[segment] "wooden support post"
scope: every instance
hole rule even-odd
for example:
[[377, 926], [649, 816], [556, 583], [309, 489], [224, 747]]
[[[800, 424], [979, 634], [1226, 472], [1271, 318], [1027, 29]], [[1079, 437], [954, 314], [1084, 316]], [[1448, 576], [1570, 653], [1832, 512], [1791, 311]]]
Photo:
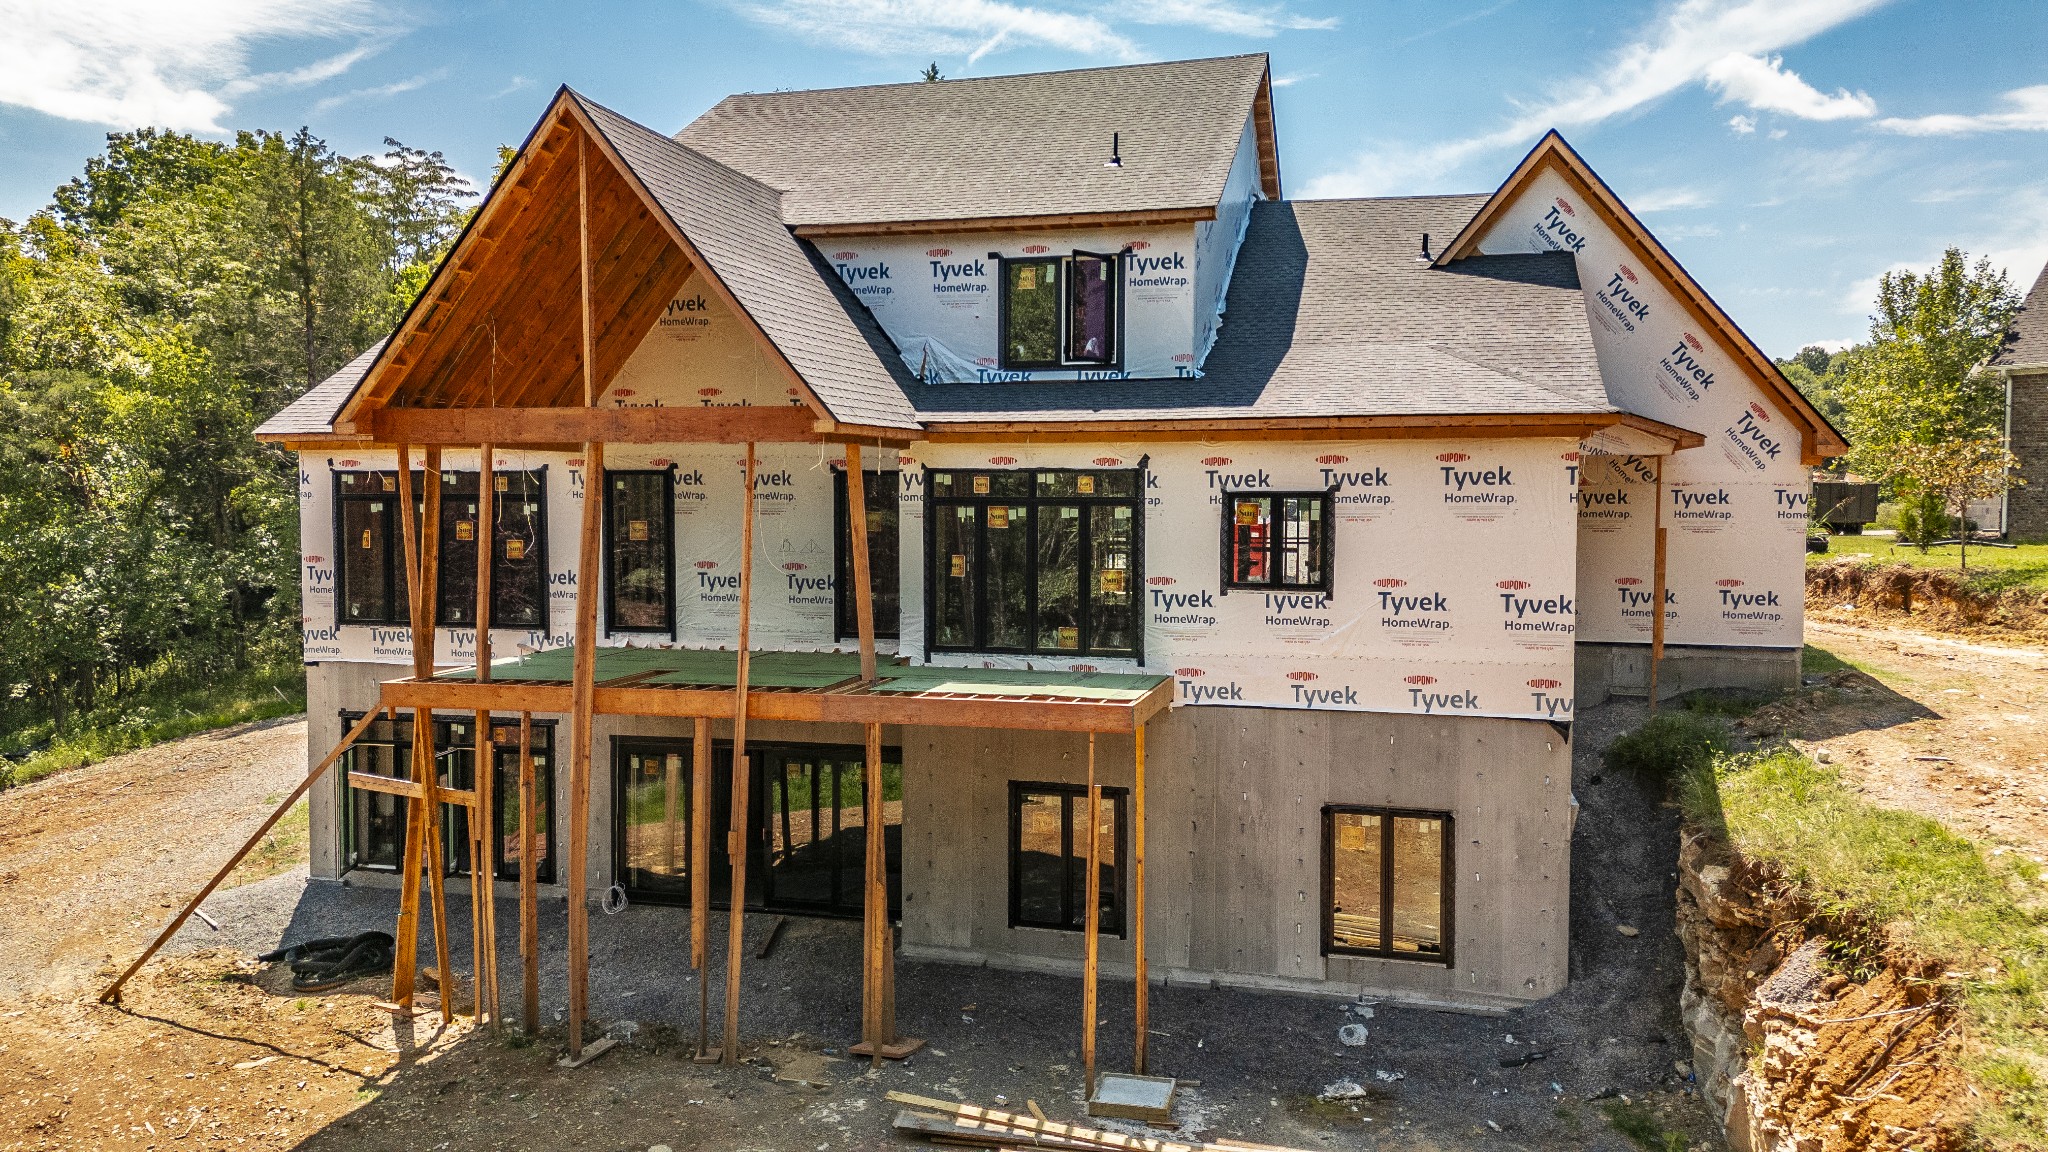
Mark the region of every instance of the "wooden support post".
[[310, 771], [242, 845], [168, 924], [134, 962], [99, 995], [100, 1003], [120, 1004], [122, 987], [176, 933], [210, 895], [285, 815], [349, 748], [382, 714], [382, 708], [373, 708], [350, 729], [332, 751]]
[[600, 537], [599, 495], [603, 484], [603, 444], [594, 442], [585, 446], [584, 500], [574, 638], [568, 831], [568, 936], [570, 1060], [579, 1060], [583, 1051], [582, 1028], [587, 1007], [588, 955], [588, 910], [585, 901], [594, 697], [597, 591]]
[[529, 1037], [537, 1034], [539, 1006], [537, 898], [536, 857], [539, 841], [535, 826], [537, 807], [535, 766], [532, 755], [532, 725], [530, 712], [520, 714], [519, 761], [519, 802], [521, 843], [519, 888], [520, 910], [520, 953], [522, 961], [522, 1030]]
[[[406, 839], [401, 854], [401, 889], [399, 914], [395, 935], [392, 1002], [408, 1012], [412, 1007], [417, 961], [417, 939], [420, 876], [424, 837], [419, 816], [422, 805], [407, 801]], [[404, 570], [407, 578], [408, 618], [413, 644], [413, 669], [416, 679], [431, 674], [431, 655], [422, 650], [417, 632], [421, 607], [419, 526], [416, 517], [409, 445], [398, 446], [397, 480]], [[421, 733], [416, 719], [410, 772], [416, 785], [420, 779]]]
[[700, 1060], [709, 1058], [708, 1021], [708, 967], [710, 887], [709, 860], [710, 812], [712, 800], [712, 749], [709, 717], [694, 717], [692, 781], [690, 820], [691, 964], [696, 973], [700, 996], [699, 1030], [696, 1055]]
[[864, 684], [873, 684], [877, 676], [867, 511], [861, 447], [854, 442], [846, 445], [848, 514], [851, 538], [852, 572], [856, 605], [856, 619], [861, 665], [861, 679]]
[[[428, 885], [435, 936], [435, 954], [442, 1022], [453, 1022], [454, 978], [451, 968], [446, 905], [446, 871], [442, 848], [439, 762], [434, 749], [431, 709], [415, 709], [414, 744], [421, 773], [416, 781], [422, 789], [420, 826], [425, 840]], [[411, 630], [416, 677], [432, 677], [434, 665], [441, 489], [441, 449], [431, 446], [425, 449], [425, 488], [419, 536], [417, 593]]]
[[1146, 915], [1145, 859], [1146, 847], [1146, 787], [1145, 724], [1140, 720], [1134, 727], [1134, 757], [1132, 885], [1135, 1006], [1134, 1072], [1140, 1075], [1146, 1074], [1149, 1013], [1149, 984], [1145, 929]]
[[753, 567], [755, 492], [757, 465], [755, 443], [747, 442], [743, 468], [742, 562], [740, 578], [732, 774], [731, 821], [728, 840], [731, 874], [724, 1028], [722, 1059], [725, 1064], [737, 1064], [739, 1057], [738, 1027], [747, 863], [747, 840], [750, 773], [746, 754], [747, 704], [750, 663], [750, 618]]
[[1082, 1058], [1084, 1066], [1084, 1101], [1093, 1097], [1095, 1084], [1100, 911], [1100, 814], [1101, 790], [1096, 771], [1096, 732], [1090, 731], [1088, 736], [1087, 787], [1087, 851], [1084, 892], [1086, 902], [1084, 948]]
[[477, 591], [475, 656], [477, 671], [476, 680], [480, 683], [489, 682], [491, 675], [492, 647], [490, 639], [493, 566], [496, 546], [495, 533], [495, 495], [494, 444], [484, 443], [480, 447], [478, 512], [474, 530], [476, 541], [476, 587]]
[[[883, 1031], [885, 980], [889, 928], [886, 891], [885, 818], [881, 764], [881, 724], [872, 722], [866, 726], [866, 752], [864, 782], [864, 831], [866, 839], [864, 913], [864, 957], [863, 1038], [870, 1047], [871, 1064], [878, 1067], [883, 1057], [883, 1047], [895, 1038]], [[856, 542], [861, 538], [856, 528]]]
[[[471, 818], [474, 843], [470, 881], [478, 915], [473, 922], [473, 933], [478, 940], [476, 968], [478, 1019], [481, 1023], [486, 999], [493, 1032], [502, 1035], [498, 974], [494, 881], [498, 839], [494, 731], [488, 709], [475, 712], [477, 728], [475, 782], [479, 802]], [[492, 567], [495, 549], [494, 444], [484, 443], [479, 446], [477, 519], [473, 531], [476, 548], [476, 636], [474, 651], [477, 683], [489, 683], [491, 673]]]
[[1667, 543], [1664, 508], [1664, 456], [1656, 458], [1653, 521], [1654, 526], [1652, 592], [1653, 604], [1651, 654], [1649, 673], [1649, 711], [1654, 716], [1658, 707], [1658, 680], [1666, 633]]

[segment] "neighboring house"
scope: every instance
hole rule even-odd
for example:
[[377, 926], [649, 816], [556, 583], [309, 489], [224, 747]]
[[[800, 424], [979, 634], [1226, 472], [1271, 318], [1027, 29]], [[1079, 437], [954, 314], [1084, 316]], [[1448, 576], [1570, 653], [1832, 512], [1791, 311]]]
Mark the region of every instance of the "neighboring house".
[[[476, 708], [509, 740], [520, 710], [534, 712], [545, 826], [536, 872], [562, 890], [574, 756], [592, 754], [583, 882], [653, 903], [731, 899], [726, 841], [692, 839], [690, 777], [700, 738], [729, 765], [741, 571], [752, 579], [746, 906], [827, 916], [862, 913], [864, 735], [883, 742], [888, 901], [908, 955], [1076, 971], [1084, 961], [1087, 765], [1100, 762], [1103, 962], [1129, 973], [1140, 930], [1153, 977], [1487, 1005], [1534, 1001], [1567, 983], [1573, 713], [1613, 691], [1646, 692], [1652, 641], [1667, 643], [1661, 688], [1795, 682], [1800, 651], [1807, 467], [1844, 449], [1841, 439], [1555, 133], [1490, 194], [1323, 201], [1284, 200], [1263, 55], [1024, 76], [731, 96], [670, 139], [563, 90], [400, 330], [258, 430], [301, 455], [310, 747], [315, 760], [378, 702], [434, 707], [450, 785], [468, 788]], [[475, 660], [479, 539], [490, 539], [491, 627], [497, 686], [414, 676], [396, 444], [444, 444], [433, 665], [458, 670]], [[313, 874], [374, 883], [406, 853], [405, 801], [340, 779], [313, 791]], [[846, 445], [862, 446], [879, 684], [848, 681], [859, 636]], [[403, 776], [414, 724], [406, 717], [348, 753], [354, 773]], [[579, 562], [590, 441], [605, 445], [598, 563]], [[759, 442], [752, 557], [741, 548], [747, 442]], [[593, 612], [594, 671], [569, 660], [580, 599]], [[478, 526], [481, 442], [493, 443], [493, 524]], [[570, 681], [588, 675], [592, 718], [575, 730]], [[518, 875], [518, 836], [492, 847], [498, 877]], [[463, 825], [450, 818], [445, 868], [466, 870]], [[498, 743], [499, 798], [517, 778], [517, 748]]]
[[2005, 497], [2005, 533], [2009, 539], [2022, 542], [2048, 542], [2048, 266], [2044, 266], [2009, 328], [2003, 345], [1990, 359], [1986, 368], [2000, 376], [2006, 388], [2006, 435], [2010, 451], [2018, 458], [2024, 485], [2009, 490]]

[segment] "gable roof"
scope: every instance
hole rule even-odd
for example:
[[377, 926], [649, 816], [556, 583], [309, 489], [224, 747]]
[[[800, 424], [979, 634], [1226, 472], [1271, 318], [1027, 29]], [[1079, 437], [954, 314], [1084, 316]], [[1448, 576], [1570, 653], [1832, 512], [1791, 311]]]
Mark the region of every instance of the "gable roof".
[[2010, 325], [2000, 349], [1989, 359], [1990, 366], [2000, 368], [2048, 368], [2048, 264], [2044, 266]]
[[1256, 203], [1233, 274], [1220, 335], [1199, 379], [912, 386], [918, 414], [928, 422], [1193, 420], [1340, 416], [1605, 415], [1621, 411], [1607, 397], [1593, 345], [1574, 260], [1568, 253], [1476, 257], [1444, 269], [1417, 258], [1423, 231], [1446, 235], [1461, 227], [1488, 198], [1465, 196]]
[[[1268, 198], [1280, 196], [1277, 149], [1272, 140], [1267, 56], [1253, 55], [1011, 76], [729, 96], [675, 135], [681, 144], [783, 192], [783, 221], [795, 228], [1103, 213], [1194, 212], [1215, 210], [1247, 123], [1261, 118], [1260, 145]], [[1123, 166], [1106, 167], [1115, 133]]]
[[257, 427], [253, 434], [259, 438], [320, 435], [330, 433], [335, 418], [388, 343], [388, 339], [378, 341], [327, 378], [306, 391]]
[[912, 429], [918, 425], [904, 391], [912, 376], [874, 319], [809, 243], [791, 235], [782, 218], [782, 194], [658, 133], [565, 89], [614, 151], [626, 171], [641, 184], [687, 242], [704, 271], [722, 283], [834, 418], [846, 424]]
[[1802, 462], [1812, 464], [1847, 451], [1847, 441], [1784, 375], [1782, 371], [1717, 304], [1554, 129], [1545, 134], [1498, 189], [1435, 259], [1441, 267], [1471, 257], [1495, 220], [1513, 204], [1530, 181], [1546, 169], [1556, 171], [1590, 202], [1619, 237], [1697, 320], [1720, 335], [1741, 368], [1802, 430]]

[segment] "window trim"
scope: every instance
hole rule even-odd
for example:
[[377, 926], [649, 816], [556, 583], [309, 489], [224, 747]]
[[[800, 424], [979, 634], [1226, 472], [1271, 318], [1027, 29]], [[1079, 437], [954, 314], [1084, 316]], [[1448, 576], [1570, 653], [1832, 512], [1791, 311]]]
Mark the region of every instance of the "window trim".
[[[854, 604], [846, 594], [852, 578], [852, 556], [840, 550], [840, 544], [851, 540], [849, 487], [844, 466], [833, 468], [834, 503], [834, 642], [858, 638]], [[878, 619], [875, 629], [875, 639], [901, 640], [901, 549], [900, 545], [902, 472], [900, 467], [889, 469], [862, 469], [865, 483], [887, 483], [898, 500], [898, 547], [899, 561], [895, 577], [897, 584], [898, 621], [896, 628], [884, 630]], [[876, 574], [871, 565], [870, 578], [872, 584]]]
[[[1221, 494], [1219, 534], [1219, 590], [1226, 594], [1230, 591], [1314, 592], [1330, 596], [1334, 590], [1335, 526], [1335, 498], [1337, 489], [1333, 487], [1325, 490], [1224, 490]], [[1231, 562], [1234, 539], [1234, 503], [1240, 497], [1269, 498], [1277, 502], [1284, 499], [1317, 499], [1323, 504], [1321, 543], [1323, 556], [1321, 579], [1313, 583], [1249, 583], [1233, 579]], [[1269, 570], [1279, 572], [1278, 536], [1274, 535], [1266, 542]]]
[[[1059, 659], [1118, 659], [1144, 663], [1147, 624], [1145, 603], [1146, 499], [1149, 456], [1140, 459], [1135, 468], [924, 468], [924, 545], [922, 563], [924, 610], [923, 651], [927, 661], [932, 653], [1021, 655]], [[1088, 580], [1080, 583], [1082, 631], [1081, 644], [1074, 649], [1036, 648], [1038, 605], [1037, 509], [1042, 505], [1130, 506], [1133, 512], [1131, 586], [1133, 643], [1129, 651], [1094, 648], [1093, 591]], [[936, 642], [938, 583], [936, 575], [938, 518], [934, 510], [963, 503], [983, 509], [992, 504], [1010, 505], [1021, 501], [1033, 507], [1032, 546], [1026, 548], [1025, 575], [1031, 644], [1023, 647], [1002, 647], [980, 644], [980, 635], [987, 618], [985, 577], [973, 586], [977, 638], [967, 645], [941, 645]], [[1084, 495], [1043, 497], [1036, 494], [1037, 473], [1103, 474], [1129, 471], [1135, 478], [1135, 496]], [[1032, 494], [1025, 496], [934, 494], [931, 478], [935, 473], [982, 474], [1016, 473], [1031, 476]], [[976, 572], [986, 574], [986, 512], [976, 513]], [[1082, 548], [1084, 562], [1092, 564], [1092, 550]], [[1092, 538], [1092, 528], [1084, 516], [1083, 529]]]
[[[1064, 857], [1086, 869], [1086, 847], [1067, 843], [1072, 827], [1070, 811], [1072, 799], [1086, 800], [1089, 788], [1084, 784], [1015, 780], [1008, 781], [1006, 858], [1007, 878], [1006, 924], [1011, 929], [1031, 929], [1056, 932], [1085, 933], [1085, 908], [1080, 910], [1084, 924], [1076, 926], [1023, 921], [1020, 917], [1022, 899], [1021, 876], [1018, 866], [1021, 849], [1021, 798], [1030, 793], [1048, 793], [1063, 796], [1062, 846]], [[1099, 927], [1099, 935], [1124, 938], [1128, 921], [1129, 864], [1129, 789], [1102, 785], [1102, 798], [1112, 803], [1115, 859], [1118, 863], [1112, 903], [1114, 923], [1105, 915]], [[1062, 885], [1062, 905], [1072, 889]]]
[[[1326, 804], [1321, 811], [1322, 836], [1321, 919], [1322, 955], [1329, 957], [1392, 960], [1454, 968], [1456, 860], [1455, 818], [1451, 812], [1354, 804]], [[1401, 817], [1440, 820], [1442, 845], [1439, 921], [1443, 947], [1439, 957], [1399, 952], [1393, 948], [1392, 915], [1394, 897], [1392, 820]], [[1371, 815], [1381, 817], [1380, 894], [1381, 947], [1375, 950], [1336, 945], [1334, 938], [1335, 817], [1339, 815]]]
[[[602, 574], [604, 598], [604, 630], [607, 635], [666, 635], [674, 640], [678, 630], [677, 562], [676, 557], [678, 542], [675, 527], [675, 486], [677, 466], [671, 463], [667, 468], [629, 469], [605, 469], [600, 513], [602, 533]], [[616, 607], [616, 567], [613, 563], [615, 536], [612, 479], [618, 476], [658, 476], [662, 478], [667, 544], [664, 555], [665, 607], [667, 625], [658, 627], [625, 626], [618, 623]]]
[[[997, 363], [1003, 371], [1122, 370], [1124, 364], [1127, 251], [1105, 253], [1076, 249], [1060, 254], [1035, 254], [1011, 257], [993, 252], [989, 256], [997, 262]], [[1010, 353], [1010, 305], [1007, 289], [1011, 264], [1048, 264], [1056, 269], [1056, 308], [1055, 359], [1043, 361], [1015, 360]], [[1110, 261], [1115, 271], [1112, 286], [1112, 356], [1103, 360], [1073, 360], [1066, 356], [1072, 319], [1067, 297], [1072, 259], [1077, 256]]]

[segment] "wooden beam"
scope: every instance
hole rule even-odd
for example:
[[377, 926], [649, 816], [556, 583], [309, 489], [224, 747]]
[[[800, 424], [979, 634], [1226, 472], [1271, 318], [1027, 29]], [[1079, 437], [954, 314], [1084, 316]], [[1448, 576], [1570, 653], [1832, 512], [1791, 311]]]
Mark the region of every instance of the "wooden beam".
[[[413, 802], [422, 802], [424, 794], [416, 781], [409, 779], [362, 772], [350, 772], [346, 777], [347, 785], [353, 789], [397, 796]], [[472, 809], [479, 803], [477, 791], [470, 789], [438, 788], [436, 792], [437, 803]]]
[[876, 653], [867, 512], [861, 446], [850, 442], [845, 448], [847, 472], [847, 499], [851, 541], [852, 567], [862, 682], [872, 684], [876, 678]]
[[475, 614], [476, 634], [475, 653], [477, 683], [487, 683], [491, 675], [492, 646], [490, 637], [493, 569], [496, 545], [495, 536], [495, 444], [487, 439], [481, 443], [478, 474], [479, 494], [476, 527], [476, 583], [477, 594]]
[[1667, 533], [1664, 510], [1665, 496], [1663, 457], [1657, 457], [1654, 479], [1653, 520], [1653, 555], [1652, 594], [1653, 603], [1651, 657], [1649, 672], [1649, 711], [1654, 716], [1658, 707], [1658, 677], [1666, 635]]
[[[424, 835], [419, 817], [422, 805], [408, 800], [406, 808], [406, 839], [401, 854], [401, 896], [395, 935], [392, 1002], [408, 1012], [412, 1007], [417, 961], [417, 940], [420, 877]], [[408, 620], [411, 631], [414, 677], [422, 677], [422, 652], [418, 636], [421, 598], [419, 529], [416, 518], [409, 445], [399, 446], [397, 477], [404, 568], [407, 578]], [[416, 720], [411, 761], [408, 767], [417, 786], [421, 779], [422, 736]], [[431, 743], [431, 730], [423, 738]], [[415, 708], [415, 718], [425, 713]], [[432, 673], [429, 661], [425, 674]]]
[[537, 808], [535, 764], [532, 755], [532, 725], [530, 712], [521, 712], [520, 717], [519, 786], [520, 830], [521, 841], [519, 890], [520, 912], [520, 952], [522, 963], [522, 1032], [529, 1037], [537, 1035], [539, 1027], [537, 888], [536, 864], [539, 840], [535, 827]]
[[1100, 890], [1100, 818], [1101, 790], [1096, 771], [1096, 734], [1091, 731], [1088, 735], [1087, 777], [1087, 850], [1084, 891], [1085, 903], [1082, 1058], [1084, 1066], [1084, 1101], [1093, 1098], [1096, 1081], [1097, 989], [1099, 970]]
[[[440, 833], [439, 762], [434, 750], [432, 712], [423, 708], [415, 712], [414, 738], [415, 762], [421, 766], [420, 826], [425, 838], [428, 887], [434, 931], [440, 1010], [443, 1023], [453, 1023], [454, 978], [451, 966], [446, 903], [446, 871]], [[431, 676], [434, 664], [442, 476], [440, 447], [425, 447], [424, 492], [418, 560], [418, 597], [411, 629], [415, 666]]]
[[172, 919], [150, 944], [99, 996], [100, 1003], [118, 1005], [121, 1000], [121, 988], [160, 948], [173, 937], [205, 900], [233, 871], [303, 796], [382, 714], [381, 709], [373, 708], [360, 719], [319, 763], [315, 765], [200, 890]]
[[1254, 102], [1252, 117], [1256, 138], [1262, 190], [1267, 200], [1278, 201], [1283, 199], [1273, 106], [1270, 67], [1262, 72]]
[[809, 410], [792, 405], [710, 406], [704, 407], [382, 408], [372, 415], [373, 433], [379, 441], [424, 444], [465, 445], [488, 439], [500, 447], [601, 441], [616, 444], [723, 443], [815, 443], [823, 439]]
[[473, 714], [476, 727], [473, 780], [475, 801], [468, 820], [472, 840], [470, 888], [474, 903], [472, 924], [477, 1022], [481, 1026], [487, 1015], [494, 1032], [498, 1032], [499, 1005], [496, 968], [495, 899], [496, 813], [495, 790], [495, 752], [490, 712], [480, 711]]
[[1178, 208], [1034, 215], [989, 216], [966, 218], [796, 225], [791, 231], [800, 238], [817, 239], [992, 231], [1023, 231], [1099, 227], [1145, 227], [1215, 220], [1217, 213], [1214, 204]]
[[[895, 1038], [883, 1031], [884, 970], [886, 963], [888, 925], [886, 880], [885, 815], [881, 761], [881, 725], [872, 723], [866, 727], [866, 755], [864, 765], [864, 814], [865, 854], [863, 998], [863, 1038], [870, 1047], [871, 1067], [880, 1067], [884, 1046]], [[849, 462], [857, 467], [857, 457]]]
[[1135, 993], [1134, 1038], [1134, 1073], [1146, 1074], [1147, 1062], [1149, 1011], [1149, 981], [1146, 948], [1146, 893], [1145, 870], [1146, 836], [1146, 791], [1145, 726], [1141, 723], [1134, 729], [1133, 847], [1131, 863], [1133, 878], [1132, 902]]
[[[584, 447], [585, 472], [573, 643], [569, 837], [568, 870], [568, 1048], [570, 1061], [581, 1061], [588, 986], [588, 912], [586, 901], [590, 761], [592, 755], [597, 594], [595, 588], [599, 567], [601, 514], [599, 506], [603, 483], [603, 442], [593, 441]], [[583, 393], [586, 406], [594, 403], [588, 219], [587, 134], [579, 133], [577, 144], [578, 213], [579, 217]]]
[[754, 564], [755, 491], [758, 470], [754, 443], [746, 446], [743, 469], [742, 558], [739, 591], [736, 687], [734, 691], [731, 818], [728, 847], [731, 866], [725, 1008], [722, 1061], [730, 1066], [739, 1060], [738, 1018], [743, 942], [747, 860], [746, 844], [750, 782], [746, 751], [752, 577]]
[[710, 720], [707, 716], [694, 717], [693, 739], [692, 790], [690, 808], [690, 853], [691, 961], [699, 988], [700, 1011], [696, 1055], [700, 1060], [708, 1057], [708, 970], [710, 875], [709, 851], [712, 759]]
[[928, 419], [924, 439], [936, 443], [1024, 442], [1033, 443], [1152, 442], [1199, 442], [1219, 440], [1293, 441], [1468, 438], [1474, 439], [1555, 437], [1581, 439], [1617, 425], [1637, 429], [1668, 439], [1675, 449], [1703, 445], [1702, 434], [1630, 414], [1462, 414], [1417, 416], [1238, 417], [1203, 419], [1094, 420], [966, 420]]

